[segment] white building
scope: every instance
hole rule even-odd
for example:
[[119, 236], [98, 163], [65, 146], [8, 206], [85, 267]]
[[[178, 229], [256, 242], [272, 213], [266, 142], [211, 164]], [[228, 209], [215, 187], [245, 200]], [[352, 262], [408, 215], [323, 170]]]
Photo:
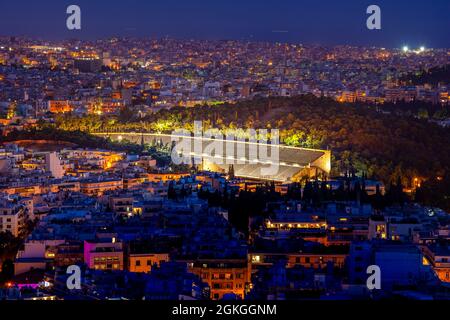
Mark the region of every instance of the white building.
[[5, 203], [0, 204], [0, 232], [10, 232], [13, 236], [18, 237], [23, 229], [25, 225], [26, 217], [25, 207], [21, 204], [14, 204], [7, 202], [3, 202]]
[[65, 171], [61, 164], [60, 160], [56, 152], [53, 152], [46, 154], [46, 171], [51, 172], [52, 176], [57, 179], [61, 178], [65, 175]]

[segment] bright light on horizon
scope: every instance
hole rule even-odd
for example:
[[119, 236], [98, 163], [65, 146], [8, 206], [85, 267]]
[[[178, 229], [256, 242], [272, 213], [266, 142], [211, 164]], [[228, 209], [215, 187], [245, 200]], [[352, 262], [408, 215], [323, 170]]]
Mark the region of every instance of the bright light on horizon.
[[409, 47], [407, 46], [403, 46], [403, 52], [408, 52], [409, 51]]
[[423, 46], [420, 47], [420, 52], [424, 52], [425, 51], [425, 47]]

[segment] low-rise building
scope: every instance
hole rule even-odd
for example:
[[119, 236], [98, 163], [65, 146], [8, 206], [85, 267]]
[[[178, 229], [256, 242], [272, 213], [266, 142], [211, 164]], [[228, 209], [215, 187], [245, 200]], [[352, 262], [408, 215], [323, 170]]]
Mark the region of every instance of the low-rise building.
[[84, 241], [84, 261], [88, 268], [98, 270], [124, 270], [124, 260], [123, 243], [118, 241], [114, 238], [111, 239], [99, 239], [95, 241]]

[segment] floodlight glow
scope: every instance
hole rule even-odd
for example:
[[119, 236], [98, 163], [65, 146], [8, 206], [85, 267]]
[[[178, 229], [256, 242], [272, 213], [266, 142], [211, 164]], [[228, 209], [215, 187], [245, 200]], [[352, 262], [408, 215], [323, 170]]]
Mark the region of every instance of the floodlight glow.
[[408, 46], [404, 46], [403, 48], [403, 52], [408, 52], [409, 50]]

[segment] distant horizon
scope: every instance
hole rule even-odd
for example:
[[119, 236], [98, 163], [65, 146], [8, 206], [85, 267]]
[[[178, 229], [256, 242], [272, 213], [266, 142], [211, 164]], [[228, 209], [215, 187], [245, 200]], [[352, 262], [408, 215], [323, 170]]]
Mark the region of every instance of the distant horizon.
[[[422, 46], [433, 48], [450, 48], [450, 43], [450, 1], [446, 0], [389, 0], [353, 0], [343, 1], [323, 0], [319, 1], [285, 0], [208, 1], [204, 0], [155, 0], [149, 1], [129, 0], [125, 2], [99, 0], [95, 1], [79, 0], [74, 1], [48, 0], [39, 2], [28, 0], [9, 1], [4, 0], [0, 13], [0, 29], [2, 33], [12, 35], [46, 39], [50, 41], [61, 41], [74, 38], [88, 41], [113, 37], [158, 38], [190, 39], [219, 41], [226, 40], [331, 46], [344, 45], [367, 47], [400, 48], [405, 45], [415, 48]], [[81, 30], [71, 31], [66, 28], [66, 8], [73, 3], [81, 7], [82, 26]], [[381, 30], [368, 30], [366, 26], [367, 14], [367, 6], [377, 4], [381, 9]]]
[[[19, 34], [14, 34], [8, 35], [4, 34], [0, 34], [0, 38], [10, 38], [12, 37], [34, 41], [57, 42], [68, 42], [72, 41], [89, 42], [103, 41], [115, 38], [120, 39], [145, 40], [154, 40], [158, 41], [165, 40], [188, 41], [211, 42], [225, 42], [229, 41], [233, 42], [250, 43], [281, 44], [302, 46], [309, 47], [321, 47], [325, 48], [348, 47], [358, 48], [377, 49], [397, 50], [401, 50], [404, 46], [408, 46], [411, 51], [418, 49], [423, 45], [417, 45], [417, 46], [405, 43], [401, 46], [395, 47], [390, 46], [374, 45], [353, 44], [347, 43], [327, 44], [316, 42], [301, 42], [261, 40], [234, 39], [232, 38], [213, 39], [199, 38], [185, 38], [169, 36], [154, 37], [152, 36], [116, 36], [114, 35], [89, 39], [85, 39], [73, 37], [61, 38], [47, 38], [39, 36], [34, 36]], [[450, 50], [450, 46], [446, 47], [441, 47], [423, 46], [427, 49], [432, 50]]]

